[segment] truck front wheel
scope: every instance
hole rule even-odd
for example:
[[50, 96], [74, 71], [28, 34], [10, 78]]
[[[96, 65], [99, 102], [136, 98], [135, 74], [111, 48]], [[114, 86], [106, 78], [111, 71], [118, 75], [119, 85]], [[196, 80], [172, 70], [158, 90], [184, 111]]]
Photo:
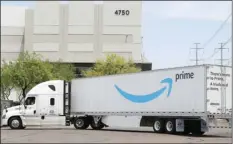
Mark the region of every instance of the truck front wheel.
[[22, 120], [21, 121], [20, 117], [12, 117], [11, 119], [10, 117], [9, 124], [10, 128], [13, 129], [23, 129]]
[[79, 118], [75, 118], [74, 121], [74, 127], [77, 129], [87, 129], [89, 125], [89, 123], [87, 119], [83, 117], [77, 117]]

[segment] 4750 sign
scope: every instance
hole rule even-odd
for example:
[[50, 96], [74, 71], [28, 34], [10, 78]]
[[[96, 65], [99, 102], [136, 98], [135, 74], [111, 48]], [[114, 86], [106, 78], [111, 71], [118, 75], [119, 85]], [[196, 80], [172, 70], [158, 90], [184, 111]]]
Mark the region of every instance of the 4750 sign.
[[116, 10], [115, 13], [115, 15], [119, 15], [123, 16], [126, 15], [126, 16], [130, 14], [130, 11], [128, 10]]

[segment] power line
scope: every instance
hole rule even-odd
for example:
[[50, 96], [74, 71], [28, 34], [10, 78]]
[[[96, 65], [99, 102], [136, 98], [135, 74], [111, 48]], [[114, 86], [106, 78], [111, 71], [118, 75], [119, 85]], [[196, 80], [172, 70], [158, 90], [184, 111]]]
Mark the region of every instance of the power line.
[[194, 60], [190, 60], [192, 61], [196, 61], [196, 65], [198, 65], [198, 62], [201, 61], [198, 56], [199, 52], [198, 54], [198, 51], [204, 48], [198, 48], [198, 45], [201, 43], [194, 43], [196, 46], [196, 48], [192, 48], [190, 49], [195, 49], [196, 53], [196, 56]]
[[231, 37], [227, 40], [223, 46], [223, 47], [230, 42], [231, 39], [232, 41], [232, 34]]
[[[229, 15], [225, 20], [220, 26], [210, 39], [205, 43], [204, 42], [203, 49], [204, 49], [214, 38], [220, 31], [230, 18], [232, 15], [232, 13], [229, 14]], [[217, 50], [219, 51], [214, 51], [214, 53], [209, 57], [204, 60], [206, 60], [212, 58], [215, 54], [219, 52], [220, 49]], [[232, 36], [231, 36], [223, 46], [224, 46], [231, 40]]]
[[205, 48], [213, 39], [220, 31], [227, 22], [231, 16], [233, 14], [231, 13], [227, 18], [221, 25], [219, 28], [218, 30], [217, 28], [217, 30], [209, 40], [205, 43], [204, 42], [203, 48]]
[[222, 67], [223, 65], [223, 61], [230, 60], [228, 59], [223, 59], [223, 50], [226, 49], [230, 50], [227, 48], [222, 47], [227, 43], [220, 43], [221, 47], [216, 49], [219, 49], [221, 51], [220, 55], [220, 59], [216, 59], [220, 61], [221, 65]]
[[[222, 47], [227, 44], [225, 43], [220, 43], [221, 47], [216, 49], [219, 49], [221, 51], [220, 55], [220, 59], [217, 60], [220, 60], [221, 66], [221, 73], [225, 73], [223, 67], [222, 68], [223, 64], [223, 60], [224, 61], [229, 59], [223, 59], [223, 50], [226, 49], [230, 50], [227, 48]], [[225, 96], [226, 98], [226, 96], [223, 90], [223, 88], [222, 86], [220, 90], [221, 94], [221, 107], [222, 105], [221, 110], [223, 113], [225, 110], [225, 108], [223, 107], [226, 102]], [[221, 81], [221, 84], [223, 84], [223, 81]], [[225, 81], [224, 82], [225, 84]]]
[[215, 54], [217, 54], [219, 52], [219, 48], [216, 52], [216, 48], [214, 52], [212, 55], [205, 60], [212, 58]]
[[[216, 48], [214, 52], [210, 57], [206, 58], [206, 60], [207, 60], [211, 58], [221, 50], [219, 48], [216, 52]], [[223, 47], [227, 44], [229, 43], [232, 38], [232, 34], [231, 37], [221, 46]]]

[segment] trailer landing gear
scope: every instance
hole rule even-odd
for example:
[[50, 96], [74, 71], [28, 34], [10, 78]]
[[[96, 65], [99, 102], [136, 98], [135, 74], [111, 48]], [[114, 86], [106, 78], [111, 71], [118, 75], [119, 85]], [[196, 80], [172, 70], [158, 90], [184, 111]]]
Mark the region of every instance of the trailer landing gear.
[[101, 116], [93, 116], [93, 118], [90, 125], [91, 125], [92, 129], [97, 130], [99, 130], [105, 127], [105, 126], [102, 122], [101, 120]]
[[96, 130], [100, 130], [100, 129], [104, 128], [105, 125], [100, 121], [96, 123], [93, 121], [92, 122], [90, 125], [92, 128], [92, 129]]

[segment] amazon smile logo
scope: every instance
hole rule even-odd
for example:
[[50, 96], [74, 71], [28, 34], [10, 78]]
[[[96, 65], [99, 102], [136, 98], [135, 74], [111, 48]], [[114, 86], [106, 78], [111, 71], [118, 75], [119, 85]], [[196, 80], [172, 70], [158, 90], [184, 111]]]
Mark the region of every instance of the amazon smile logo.
[[[137, 95], [128, 93], [120, 88], [116, 85], [115, 86], [115, 87], [117, 90], [123, 97], [132, 102], [139, 103], [145, 103], [153, 100], [159, 97], [167, 90], [167, 97], [170, 96], [173, 84], [173, 82], [172, 78], [166, 78], [160, 81], [161, 85], [162, 84], [166, 83], [167, 85], [160, 89], [152, 93], [144, 95]], [[190, 80], [194, 79], [194, 72], [187, 72], [181, 71], [180, 73], [176, 73], [175, 76], [175, 82], [182, 82], [183, 80], [187, 81], [186, 80], [190, 81]]]
[[137, 95], [128, 93], [123, 90], [116, 85], [115, 86], [115, 87], [117, 90], [123, 97], [132, 102], [139, 103], [145, 103], [155, 99], [162, 95], [166, 90], [166, 89], [168, 90], [167, 95], [167, 97], [171, 95], [170, 94], [172, 89], [173, 80], [171, 78], [167, 78], [160, 81], [162, 82], [159, 82], [163, 84], [165, 83], [168, 85], [152, 93], [144, 95]]

